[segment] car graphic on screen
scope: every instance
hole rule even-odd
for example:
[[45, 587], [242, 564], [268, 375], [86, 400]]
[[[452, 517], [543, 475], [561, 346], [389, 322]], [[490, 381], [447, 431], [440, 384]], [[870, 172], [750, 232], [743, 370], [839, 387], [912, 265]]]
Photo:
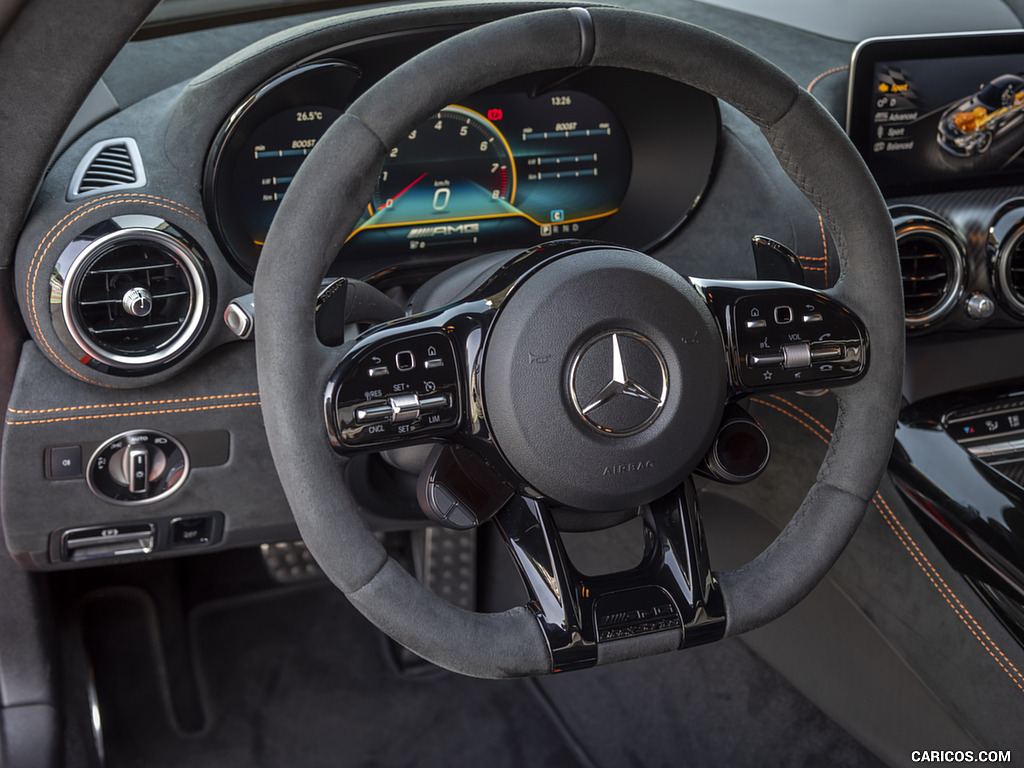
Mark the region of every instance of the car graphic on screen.
[[939, 123], [937, 141], [943, 149], [956, 156], [966, 157], [985, 153], [995, 139], [1024, 119], [1024, 77], [1012, 74], [1003, 74], [984, 85], [974, 95], [956, 102], [943, 113]]

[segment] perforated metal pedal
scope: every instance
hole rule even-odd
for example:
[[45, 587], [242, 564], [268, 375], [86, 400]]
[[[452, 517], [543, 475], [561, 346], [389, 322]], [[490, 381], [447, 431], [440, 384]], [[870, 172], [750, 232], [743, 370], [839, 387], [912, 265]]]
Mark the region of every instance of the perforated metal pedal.
[[473, 529], [463, 531], [440, 527], [429, 527], [423, 533], [422, 559], [417, 564], [417, 573], [423, 584], [434, 593], [457, 606], [469, 610], [476, 610], [477, 564], [477, 530]]
[[324, 577], [323, 571], [318, 566], [304, 543], [300, 540], [291, 542], [264, 543], [260, 545], [260, 550], [269, 574], [274, 581], [284, 584], [290, 584]]

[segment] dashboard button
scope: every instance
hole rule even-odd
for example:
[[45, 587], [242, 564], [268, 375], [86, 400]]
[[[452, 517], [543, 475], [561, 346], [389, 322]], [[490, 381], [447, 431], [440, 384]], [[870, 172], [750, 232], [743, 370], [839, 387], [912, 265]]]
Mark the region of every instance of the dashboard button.
[[57, 480], [69, 477], [77, 477], [82, 474], [82, 445], [62, 445], [50, 450], [50, 477]]
[[391, 397], [389, 399], [392, 411], [391, 419], [393, 423], [397, 424], [414, 421], [419, 418], [420, 412], [420, 402], [417, 394], [404, 394]]
[[399, 371], [408, 371], [415, 367], [415, 358], [412, 352], [407, 350], [404, 350], [397, 353], [395, 357], [395, 362], [396, 366]]
[[61, 479], [77, 477], [82, 474], [82, 453], [81, 446], [66, 446], [51, 448], [49, 456], [49, 474], [52, 479]]
[[780, 353], [771, 353], [773, 354], [755, 355], [749, 355], [747, 359], [749, 366], [757, 368], [783, 364], [785, 360], [784, 355]]
[[383, 404], [375, 404], [367, 403], [354, 409], [354, 422], [357, 424], [365, 424], [378, 422], [388, 420], [394, 411], [389, 403]]
[[201, 545], [210, 544], [213, 528], [213, 518], [208, 516], [192, 516], [194, 517], [176, 518], [170, 522], [170, 533], [171, 545], [175, 547]]
[[774, 308], [774, 317], [776, 323], [782, 325], [791, 323], [793, 320], [793, 312], [791, 306], [778, 306]]
[[783, 365], [786, 369], [805, 368], [811, 367], [812, 355], [809, 344], [805, 343], [796, 343], [794, 344], [787, 344], [782, 347], [782, 351], [784, 359]]

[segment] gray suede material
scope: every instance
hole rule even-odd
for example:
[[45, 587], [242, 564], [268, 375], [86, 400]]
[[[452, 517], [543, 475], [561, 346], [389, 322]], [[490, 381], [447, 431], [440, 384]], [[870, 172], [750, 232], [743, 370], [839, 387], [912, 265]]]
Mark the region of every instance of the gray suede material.
[[[156, 4], [155, 0], [84, 0], [70, 4], [59, 0], [41, 0], [30, 4], [18, 13], [0, 44], [0, 126], [0, 157], [4, 158], [5, 179], [0, 192], [0, 266], [10, 265], [14, 245], [37, 186], [64, 130], [106, 66]], [[97, 19], [107, 19], [103, 25], [97, 24]]]
[[[3, 434], [0, 473], [0, 504], [7, 547], [24, 566], [36, 568], [67, 567], [49, 562], [48, 547], [51, 532], [70, 527], [110, 524], [219, 511], [225, 515], [224, 539], [217, 547], [260, 543], [295, 536], [295, 528], [269, 452], [256, 380], [254, 344], [238, 343], [215, 351], [171, 382], [132, 392], [111, 392], [58, 373], [32, 342], [25, 342]], [[228, 463], [218, 466], [194, 468], [180, 490], [165, 500], [142, 506], [116, 506], [91, 493], [84, 479], [48, 480], [43, 476], [45, 447], [96, 444], [130, 429], [153, 429], [175, 435], [212, 430], [226, 430], [231, 438]], [[181, 549], [164, 555], [181, 555]]]
[[594, 8], [590, 10], [594, 21], [596, 41], [593, 65], [622, 67], [652, 72], [685, 82], [725, 100], [762, 126], [774, 123], [786, 113], [796, 98], [798, 90], [789, 76], [747, 48], [711, 31], [683, 22], [652, 14], [611, 8]]
[[[581, 37], [579, 21], [568, 10], [552, 10], [527, 14], [505, 22], [515, 27], [485, 25], [436, 46], [395, 70], [364, 94], [348, 111], [374, 128], [387, 148], [397, 144], [407, 133], [441, 105], [449, 104], [456, 98], [509, 78], [525, 73], [573, 66], [581, 54]], [[524, 44], [509, 44], [512, 38]], [[465, 65], [468, 60], [475, 62], [472, 66]]]
[[[271, 35], [235, 53], [193, 79], [184, 90], [166, 129], [165, 146], [175, 148], [170, 159], [180, 171], [197, 180], [201, 177], [206, 147], [222, 123], [246, 96], [265, 81], [305, 58], [333, 49], [343, 58], [345, 43], [392, 33], [397, 29], [431, 28], [443, 24], [481, 24], [509, 14], [520, 13], [554, 5], [568, 8], [569, 3], [515, 2], [446, 2], [403, 5], [373, 9], [315, 21]], [[204, 154], [195, 157], [179, 150], [184, 147], [202, 147]]]
[[[198, 186], [170, 177], [165, 166], [148, 160], [159, 157], [159, 149], [151, 132], [141, 133], [130, 129], [122, 133], [109, 133], [104, 137], [136, 135], [152, 183], [164, 193], [158, 195], [146, 188], [120, 193], [100, 195], [71, 203], [64, 201], [64, 187], [55, 190], [50, 187], [44, 192], [45, 215], [34, 215], [23, 231], [14, 272], [14, 287], [27, 327], [41, 350], [63, 374], [100, 387], [120, 389], [143, 387], [170, 380], [214, 347], [237, 340], [221, 319], [228, 302], [235, 297], [248, 292], [248, 286], [233, 271], [222, 256], [203, 215]], [[197, 243], [209, 266], [214, 299], [209, 311], [209, 329], [187, 354], [163, 370], [140, 376], [123, 376], [100, 371], [82, 363], [57, 337], [50, 314], [50, 274], [65, 248], [92, 226], [115, 217], [128, 214], [142, 214], [166, 220]], [[125, 118], [119, 117], [106, 124], [106, 131], [116, 131]]]
[[679, 650], [683, 642], [683, 633], [679, 630], [669, 630], [615, 641], [600, 643], [598, 647], [598, 666]]
[[[21, 232], [15, 264], [15, 291], [29, 330], [56, 367], [66, 374], [100, 386], [119, 389], [148, 386], [173, 379], [209, 350], [235, 339], [220, 319], [229, 300], [250, 292], [248, 284], [233, 270], [215, 240], [205, 213], [202, 184], [208, 149], [222, 124], [241, 101], [263, 82], [304, 57], [353, 41], [391, 31], [397, 23], [413, 28], [435, 26], [457, 7], [461, 23], [481, 23], [502, 14], [532, 10], [545, 4], [504, 2], [453, 4], [446, 9], [435, 5], [413, 5], [324, 19], [278, 33], [228, 57], [187, 84], [172, 87], [102, 122], [71, 144], [54, 165], [39, 192], [32, 214]], [[213, 268], [218, 303], [211, 309], [211, 328], [190, 353], [163, 371], [132, 377], [105, 374], [83, 364], [57, 340], [49, 318], [49, 274], [64, 248], [93, 224], [118, 214], [142, 213], [163, 217], [197, 241]], [[97, 195], [70, 203], [64, 198], [72, 173], [85, 152], [97, 141], [131, 135], [138, 143], [148, 179], [147, 187], [116, 195]], [[20, 156], [22, 149], [11, 148], [5, 156]], [[3, 228], [10, 219], [0, 222], [0, 243]]]
[[[835, 290], [868, 322], [874, 366], [842, 401], [837, 434], [816, 486], [779, 540], [748, 567], [721, 576], [731, 634], [755, 627], [782, 613], [811, 590], [852, 535], [884, 468], [898, 401], [902, 358], [902, 311], [894, 240], [882, 200], [858, 156], [825, 110], [783, 73], [740, 46], [704, 30], [668, 19], [601, 7], [593, 11], [596, 40], [594, 64], [648, 70], [688, 82], [734, 104], [761, 127], [786, 171], [821, 211], [835, 239], [848, 280]], [[266, 416], [273, 450], [286, 492], [306, 541], [339, 586], [352, 593], [377, 574], [384, 553], [364, 528], [360, 528], [348, 492], [330, 469], [337, 463], [326, 446], [309, 438], [323, 428], [316, 385], [329, 367], [311, 340], [311, 319], [294, 308], [311, 305], [317, 282], [370, 195], [385, 148], [397, 142], [429, 112], [487, 84], [536, 69], [570, 65], [579, 56], [579, 24], [567, 11], [544, 11], [478, 28], [448, 41], [395, 71], [358, 101], [325, 135], [297, 176], [267, 241], [256, 279], [258, 325], [264, 330], [257, 339], [260, 384], [269, 405]], [[495, 674], [528, 673], [526, 669], [497, 668], [488, 643], [435, 646], [430, 638], [446, 630], [437, 612], [417, 623], [396, 607], [409, 598], [396, 579], [386, 578], [374, 591], [382, 602], [374, 615], [418, 652], [428, 647], [441, 665], [461, 671], [488, 669]], [[303, 269], [286, 269], [289, 256], [297, 251], [312, 259]], [[334, 538], [309, 538], [329, 525], [339, 528]], [[323, 160], [344, 157], [344, 172]], [[309, 476], [324, 478], [311, 493]], [[506, 59], [492, 56], [497, 48], [510, 52]], [[489, 621], [488, 629], [502, 633], [499, 622]]]
[[[342, 460], [331, 450], [325, 435], [323, 400], [327, 379], [343, 353], [323, 348], [314, 338], [313, 310], [320, 280], [353, 227], [375, 184], [386, 151], [376, 137], [356, 118], [345, 114], [336, 121], [300, 169], [270, 231], [255, 278], [258, 371], [260, 388], [271, 407], [265, 408], [265, 418], [276, 465], [303, 539], [334, 581], [346, 593], [363, 587], [383, 566], [387, 556], [363, 520], [342, 478]], [[301, 269], [295, 266], [300, 259], [306, 262]]]
[[[1006, 714], [1020, 712], [1024, 669], [1024, 650], [938, 548], [887, 478], [883, 479], [854, 538], [827, 576], [861, 610], [864, 621], [877, 629], [884, 641], [913, 671], [947, 711], [949, 717], [987, 749], [1024, 749], [1024, 734], [1017, 719]], [[835, 402], [831, 396], [811, 398], [788, 395], [756, 398], [749, 410], [766, 430], [774, 448], [771, 468], [755, 481], [744, 486], [715, 486], [713, 492], [754, 510], [778, 530], [787, 525], [791, 511], [813, 480], [824, 456], [827, 431], [835, 421]], [[885, 727], [866, 733], [878, 716], [874, 700], [882, 697], [909, 705], [896, 677], [864, 691], [862, 707], [872, 711], [858, 713], [850, 724], [822, 703], [824, 709], [866, 745], [885, 736]], [[855, 691], [845, 688], [841, 677], [832, 675], [816, 682], [847, 702], [859, 699]], [[869, 678], [880, 668], [866, 647], [858, 647], [848, 661], [870, 667]], [[784, 631], [789, 616], [749, 637], [756, 650], [761, 635]], [[797, 635], [800, 646], [814, 647], [813, 656], [822, 652], [814, 638]], [[807, 660], [800, 658], [795, 684], [805, 690], [798, 677], [809, 672]], [[904, 764], [909, 751], [890, 764]], [[891, 727], [901, 728], [905, 720], [897, 720]], [[814, 610], [803, 603], [797, 611]], [[892, 753], [878, 752], [890, 762]], [[919, 720], [920, 712], [905, 721]], [[712, 558], [717, 552], [712, 538]]]
[[[870, 366], [862, 381], [840, 392], [840, 414], [833, 442], [823, 465], [818, 482], [778, 541], [748, 567], [720, 575], [730, 635], [746, 631], [777, 617], [805, 596], [827, 571], [854, 532], [885, 467], [899, 402], [904, 350], [900, 278], [891, 224], [882, 198], [867, 169], [837, 123], [819, 103], [778, 68], [756, 67], [752, 53], [714, 34], [654, 16], [642, 16], [636, 27], [623, 10], [593, 9], [598, 40], [594, 64], [652, 69], [707, 91], [737, 107], [761, 127], [782, 167], [820, 212], [836, 244], [843, 274], [832, 293], [855, 311], [867, 325], [870, 342]], [[693, 36], [693, 47], [677, 43], [679, 33]]]
[[550, 673], [552, 663], [541, 629], [535, 618], [526, 608], [520, 607], [498, 614], [481, 614], [463, 610], [425, 589], [395, 561], [390, 560], [366, 586], [348, 594], [349, 599], [362, 613], [393, 639], [438, 665], [463, 674], [486, 678], [503, 678]]
[[[757, 233], [785, 244], [802, 258], [806, 285], [817, 288], [826, 287], [839, 273], [834, 246], [824, 250], [821, 226], [814, 208], [779, 166], [764, 136], [756, 126], [735, 109], [722, 102], [721, 113], [723, 125], [715, 174], [699, 205], [679, 232], [650, 254], [684, 274], [701, 277], [755, 279], [756, 272], [750, 240]], [[733, 226], [724, 226], [724, 222], [734, 222], [737, 212], [741, 212], [742, 221]], [[829, 258], [829, 267], [824, 267], [823, 256]]]

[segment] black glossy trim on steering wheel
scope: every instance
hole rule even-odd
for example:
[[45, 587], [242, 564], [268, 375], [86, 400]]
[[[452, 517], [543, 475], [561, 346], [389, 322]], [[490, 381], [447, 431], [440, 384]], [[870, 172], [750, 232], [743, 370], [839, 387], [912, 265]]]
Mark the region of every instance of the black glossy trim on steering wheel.
[[[583, 49], [577, 15], [564, 9], [523, 15], [474, 29], [425, 52], [371, 88], [327, 133], [297, 175], [270, 231], [256, 276], [259, 378], [270, 445], [287, 495], [304, 539], [328, 575], [375, 624], [420, 654], [449, 669], [481, 676], [512, 676], [553, 671], [550, 650], [532, 614], [522, 608], [496, 615], [468, 614], [431, 595], [388, 558], [363, 521], [343, 481], [340, 460], [323, 437], [322, 386], [346, 349], [326, 350], [312, 338], [312, 309], [319, 281], [355, 223], [376, 181], [385, 152], [436, 108], [498, 81], [536, 70], [574, 67]], [[903, 356], [903, 330], [899, 275], [891, 226], [882, 200], [862, 161], [830, 116], [786, 75], [741, 46], [692, 25], [621, 9], [594, 8], [594, 65], [644, 70], [687, 82], [737, 106], [760, 126], [785, 170], [820, 211], [837, 244], [844, 275], [828, 293], [864, 320], [872, 345], [872, 364], [861, 380], [838, 392], [840, 411], [836, 431], [817, 482], [786, 529], [761, 556], [737, 571], [718, 574], [730, 635], [762, 625], [798, 602], [821, 578], [852, 536], [886, 464], [898, 404]], [[663, 645], [638, 645], [629, 655], [665, 649]]]

